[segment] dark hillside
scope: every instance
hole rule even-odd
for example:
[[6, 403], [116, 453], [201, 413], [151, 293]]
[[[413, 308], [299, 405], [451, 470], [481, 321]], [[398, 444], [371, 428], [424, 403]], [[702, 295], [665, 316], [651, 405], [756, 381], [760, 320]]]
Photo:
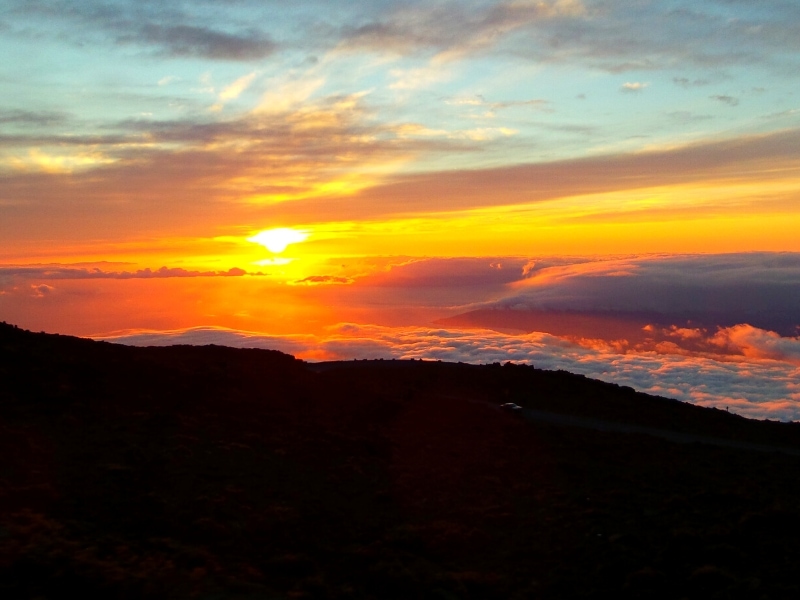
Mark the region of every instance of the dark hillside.
[[[309, 365], [279, 352], [215, 347], [136, 348], [23, 331], [0, 324], [0, 598], [334, 598], [796, 598], [800, 589], [795, 573], [800, 562], [800, 458], [789, 453], [747, 450], [745, 443], [800, 450], [798, 425], [752, 421], [568, 374], [515, 365], [476, 366], [414, 361], [365, 361]], [[548, 423], [498, 409], [503, 401], [591, 421], [630, 424], [695, 434], [710, 443], [679, 444], [643, 433], [613, 433]], [[742, 448], [714, 445], [714, 439], [740, 443]]]

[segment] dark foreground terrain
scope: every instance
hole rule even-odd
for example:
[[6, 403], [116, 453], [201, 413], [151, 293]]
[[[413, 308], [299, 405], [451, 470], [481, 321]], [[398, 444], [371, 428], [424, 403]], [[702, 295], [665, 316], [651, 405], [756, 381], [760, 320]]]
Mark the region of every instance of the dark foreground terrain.
[[[208, 347], [135, 348], [25, 331], [0, 324], [0, 598], [474, 598], [800, 598], [800, 425], [747, 420], [571, 375], [514, 365], [476, 366], [408, 361], [369, 361], [310, 365], [278, 352]], [[692, 434], [693, 443], [678, 443], [641, 429]], [[534, 410], [510, 413], [497, 406], [511, 401]], [[598, 431], [592, 424], [614, 424], [613, 431]], [[562, 421], [539, 417], [556, 413]]]

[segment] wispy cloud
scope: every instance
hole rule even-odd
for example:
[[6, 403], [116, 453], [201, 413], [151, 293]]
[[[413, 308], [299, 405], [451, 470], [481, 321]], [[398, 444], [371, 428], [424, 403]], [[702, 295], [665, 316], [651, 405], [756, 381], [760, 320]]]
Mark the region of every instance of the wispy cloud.
[[471, 110], [470, 117], [483, 119], [496, 117], [496, 113], [501, 110], [517, 108], [525, 108], [532, 109], [543, 112], [553, 112], [550, 101], [540, 98], [524, 100], [494, 101], [488, 101], [481, 95], [457, 97], [444, 100], [449, 106], [463, 107]]
[[257, 76], [257, 72], [252, 72], [237, 79], [222, 90], [219, 95], [219, 99], [222, 101], [229, 101], [237, 98], [249, 87]]
[[185, 25], [165, 26], [153, 23], [147, 23], [135, 34], [123, 34], [116, 37], [119, 44], [149, 44], [157, 46], [161, 54], [172, 57], [197, 57], [218, 60], [249, 61], [266, 57], [275, 51], [276, 45], [272, 40], [258, 31], [252, 30], [232, 34], [211, 29], [207, 27], [197, 27]]
[[49, 127], [56, 125], [63, 125], [70, 119], [66, 113], [54, 111], [3, 110], [0, 110], [0, 124], [4, 124], [28, 126]]
[[692, 79], [685, 77], [674, 77], [673, 81], [675, 84], [685, 88], [698, 87], [707, 86], [712, 82], [708, 79], [704, 79], [698, 78]]
[[731, 18], [714, 2], [702, 5], [685, 3], [674, 9], [651, 3], [634, 5], [618, 0], [604, 2], [552, 1], [520, 2], [513, 1], [464, 3], [455, 2], [425, 3], [389, 3], [385, 12], [362, 24], [343, 28], [343, 48], [407, 55], [422, 53], [446, 61], [495, 52], [547, 62], [577, 61], [612, 72], [667, 69], [688, 64], [705, 67], [719, 67], [739, 63], [773, 65], [772, 51], [798, 47], [798, 40], [790, 33], [800, 17], [795, 9], [786, 4], [772, 5]]
[[342, 284], [349, 284], [353, 282], [352, 278], [347, 277], [327, 275], [313, 275], [297, 280], [292, 283], [295, 285], [319, 285]]
[[716, 101], [727, 105], [733, 107], [737, 106], [739, 103], [739, 99], [735, 97], [728, 95], [713, 95], [709, 97]]
[[258, 75], [256, 71], [238, 78], [230, 84], [224, 87], [218, 94], [218, 101], [210, 109], [217, 111], [221, 110], [226, 103], [239, 97], [243, 92], [249, 88]]
[[437, 63], [447, 62], [490, 49], [507, 36], [529, 27], [533, 24], [561, 18], [578, 18], [586, 15], [586, 8], [580, 0], [544, 0], [535, 2], [507, 2], [481, 3], [471, 6], [456, 2], [429, 4], [396, 5], [380, 19], [355, 27], [344, 28], [342, 49], [367, 49], [379, 52], [391, 52], [399, 54], [407, 54], [421, 51], [434, 53]]
[[74, 267], [66, 265], [55, 265], [51, 266], [0, 266], [0, 283], [11, 278], [19, 278], [43, 280], [105, 279], [142, 279], [165, 278], [194, 277], [237, 277], [247, 275], [258, 275], [262, 273], [251, 273], [239, 268], [232, 268], [226, 271], [203, 271], [189, 270], [177, 267], [168, 267], [164, 266], [155, 270], [148, 268], [131, 271], [111, 271], [103, 270], [97, 267], [93, 268]]
[[[611, 154], [577, 159], [485, 169], [447, 171], [438, 173], [407, 174], [384, 178], [381, 184], [366, 189], [336, 208], [301, 202], [279, 208], [281, 212], [294, 218], [322, 218], [332, 208], [339, 219], [374, 217], [381, 215], [423, 214], [435, 205], [437, 212], [503, 205], [526, 204], [561, 198], [662, 186], [689, 184], [702, 181], [725, 180], [747, 173], [754, 181], [765, 182], [777, 176], [789, 176], [800, 160], [800, 130], [787, 130], [771, 134], [697, 143], [628, 154]], [[455, 148], [444, 145], [428, 147], [435, 153], [439, 148], [453, 153]]]

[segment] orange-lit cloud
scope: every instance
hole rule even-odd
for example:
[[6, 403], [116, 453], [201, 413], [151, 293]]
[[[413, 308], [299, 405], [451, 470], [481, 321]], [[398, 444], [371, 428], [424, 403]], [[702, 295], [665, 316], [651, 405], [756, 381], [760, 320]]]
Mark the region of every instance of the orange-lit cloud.
[[733, 327], [722, 328], [708, 341], [723, 348], [735, 350], [747, 357], [778, 360], [800, 364], [800, 337], [782, 337], [778, 333], [757, 328], [747, 324], [740, 324]]
[[[797, 250], [800, 215], [793, 206], [800, 189], [800, 138], [797, 130], [634, 153], [490, 169], [446, 171], [422, 174], [392, 175], [409, 156], [427, 153], [467, 151], [466, 140], [403, 138], [390, 126], [365, 127], [357, 122], [364, 110], [361, 97], [320, 99], [315, 108], [288, 114], [254, 115], [221, 123], [128, 123], [130, 136], [146, 135], [151, 145], [128, 146], [128, 139], [66, 139], [78, 149], [87, 144], [102, 146], [115, 163], [72, 173], [8, 173], [3, 176], [0, 233], [8, 243], [15, 241], [41, 246], [43, 240], [91, 239], [93, 243], [159, 237], [179, 238], [181, 233], [212, 238], [248, 225], [250, 231], [267, 228], [272, 223], [312, 230], [351, 227], [351, 235], [317, 237], [326, 254], [402, 254], [413, 248], [418, 255], [475, 255], [771, 250]], [[166, 151], [163, 144], [178, 144], [178, 150]]]

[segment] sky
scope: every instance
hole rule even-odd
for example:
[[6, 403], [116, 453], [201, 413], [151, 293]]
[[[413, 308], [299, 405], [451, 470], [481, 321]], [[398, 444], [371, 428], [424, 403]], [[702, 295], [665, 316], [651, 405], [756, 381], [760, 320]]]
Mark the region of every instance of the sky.
[[31, 329], [139, 344], [216, 343], [278, 348], [309, 360], [371, 357], [531, 362], [544, 368], [562, 368], [705, 406], [723, 407], [752, 418], [800, 419], [800, 35], [800, 4], [792, 0], [715, 0], [299, 1], [3, 0], [0, 17], [0, 319]]

